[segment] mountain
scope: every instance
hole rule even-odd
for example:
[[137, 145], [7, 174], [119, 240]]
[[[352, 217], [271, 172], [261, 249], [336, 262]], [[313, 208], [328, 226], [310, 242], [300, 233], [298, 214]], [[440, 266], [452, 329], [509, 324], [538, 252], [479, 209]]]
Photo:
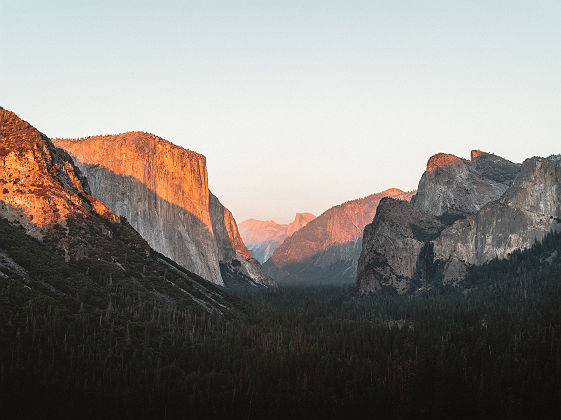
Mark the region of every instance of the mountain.
[[453, 155], [440, 153], [433, 156], [428, 160], [426, 172], [422, 175], [416, 194], [411, 201], [415, 206], [434, 215], [453, 214], [462, 215], [474, 213], [487, 203], [498, 199], [509, 188], [521, 166], [495, 155], [475, 150], [471, 153], [471, 160], [462, 159]]
[[491, 154], [474, 151], [470, 162], [456, 157], [443, 159], [441, 154], [432, 157], [427, 164], [427, 170], [421, 179], [417, 195], [409, 203], [383, 199], [373, 223], [365, 228], [363, 246], [357, 269], [357, 286], [361, 292], [366, 293], [388, 286], [402, 293], [429, 287], [436, 282], [455, 285], [464, 278], [470, 266], [479, 266], [496, 258], [503, 259], [516, 250], [528, 248], [537, 241], [541, 241], [548, 232], [561, 230], [561, 158], [554, 156], [547, 158], [533, 157], [518, 165]]
[[[215, 286], [183, 268], [151, 249], [136, 231], [91, 195], [88, 183], [67, 153], [55, 147], [50, 139], [11, 112], [0, 108], [0, 276], [5, 287], [14, 291], [5, 295], [15, 299], [31, 311], [45, 312], [45, 305], [60, 308], [60, 314], [89, 311], [103, 314], [107, 321], [117, 309], [135, 304], [140, 312], [140, 306], [166, 311], [171, 310], [232, 314], [238, 311], [237, 304]], [[13, 302], [2, 310], [17, 310], [18, 304]]]
[[349, 201], [331, 208], [286, 239], [273, 253], [270, 259], [263, 266], [273, 278], [280, 283], [288, 284], [351, 283], [355, 280], [357, 262], [362, 246], [362, 235], [365, 225], [371, 222], [381, 199], [385, 197], [393, 197], [409, 201], [414, 192], [405, 192], [398, 189], [391, 189], [359, 199]]
[[239, 228], [240, 233], [250, 252], [259, 262], [263, 263], [269, 259], [275, 249], [288, 237], [315, 218], [314, 214], [308, 213], [296, 213], [294, 220], [288, 224], [279, 224], [273, 221], [264, 221], [253, 219], [246, 220], [240, 223]]
[[[28, 234], [40, 239], [59, 226], [66, 226], [67, 219], [75, 219], [79, 224], [83, 218], [100, 216], [114, 222], [118, 219], [106, 206], [91, 195], [88, 187], [80, 172], [74, 166], [70, 157], [66, 152], [56, 149], [48, 138], [10, 111], [0, 108], [0, 156], [2, 163], [0, 170], [0, 215], [13, 223], [23, 226]], [[62, 243], [58, 244], [66, 254], [81, 252]]]
[[156, 251], [160, 252], [194, 273], [219, 285], [273, 285], [272, 281], [256, 260], [252, 258], [240, 235], [235, 221], [232, 215], [209, 190], [206, 159], [203, 155], [185, 149], [152, 134], [141, 132], [130, 132], [118, 135], [96, 136], [78, 139], [53, 139], [54, 144], [70, 153], [76, 165], [87, 178], [93, 195], [106, 204], [111, 211], [127, 220]]

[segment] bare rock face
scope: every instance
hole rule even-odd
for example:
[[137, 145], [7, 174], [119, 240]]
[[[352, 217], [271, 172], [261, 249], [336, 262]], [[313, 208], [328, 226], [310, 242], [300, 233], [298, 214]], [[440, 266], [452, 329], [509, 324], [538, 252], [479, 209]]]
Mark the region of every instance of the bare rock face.
[[76, 164], [88, 179], [93, 195], [102, 201], [117, 215], [126, 217], [129, 222], [153, 248], [200, 276], [220, 285], [224, 285], [221, 265], [227, 266], [234, 264], [236, 268], [230, 275], [235, 276], [239, 274], [259, 284], [272, 284], [270, 280], [256, 261], [252, 259], [239, 234], [234, 218], [209, 191], [205, 157], [195, 152], [184, 149], [154, 135], [141, 132], [131, 132], [119, 135], [97, 136], [73, 140], [55, 138], [54, 143], [71, 154]]
[[310, 213], [296, 213], [294, 220], [288, 224], [279, 224], [271, 220], [265, 221], [250, 219], [240, 223], [239, 227], [240, 233], [243, 239], [251, 253], [256, 259], [262, 263], [268, 260], [271, 256], [276, 248], [289, 236], [303, 227], [316, 217]]
[[[457, 267], [460, 263], [467, 265], [480, 265], [495, 258], [503, 259], [515, 250], [528, 248], [536, 241], [541, 241], [547, 232], [561, 230], [561, 162], [551, 159], [534, 157], [525, 161], [522, 165], [520, 172], [512, 185], [500, 199], [489, 203], [476, 213], [458, 221], [444, 231], [434, 242], [435, 259]], [[444, 282], [455, 282], [464, 277], [453, 272], [446, 272]]]
[[[58, 227], [66, 228], [66, 221], [70, 218], [85, 218], [91, 215], [99, 215], [113, 221], [118, 220], [106, 206], [91, 195], [87, 183], [82, 177], [79, 170], [73, 165], [71, 157], [64, 151], [56, 149], [49, 138], [11, 112], [0, 107], [0, 216], [23, 226], [29, 234], [39, 239], [47, 232]], [[77, 250], [65, 249], [65, 251], [71, 253]]]
[[[541, 240], [547, 232], [561, 230], [561, 160], [557, 157], [527, 159], [520, 167], [496, 156], [476, 151], [472, 153], [472, 162], [446, 158], [442, 160], [442, 154], [432, 158], [426, 168], [437, 174], [424, 174], [419, 186], [419, 194], [409, 203], [383, 203], [372, 224], [366, 227], [357, 276], [357, 286], [361, 292], [367, 293], [389, 285], [402, 293], [428, 287], [435, 281], [454, 284], [463, 279], [470, 265], [480, 265], [496, 258], [506, 258], [513, 250], [529, 248], [536, 240]], [[419, 229], [420, 221], [431, 228]], [[465, 180], [472, 180], [476, 185], [465, 184]], [[507, 186], [502, 194], [500, 185]], [[516, 177], [511, 176], [516, 168]]]
[[[238, 312], [238, 305], [215, 286], [154, 251], [130, 225], [110, 211], [105, 205], [92, 196], [87, 182], [68, 153], [55, 147], [50, 139], [11, 112], [0, 107], [0, 222], [7, 241], [2, 241], [7, 248], [0, 250], [3, 268], [8, 270], [8, 277], [19, 278], [34, 292], [34, 296], [66, 304], [74, 300], [103, 309], [111, 300], [111, 294], [118, 290], [119, 298], [148, 299], [159, 306], [196, 313], [233, 314]], [[63, 267], [58, 280], [51, 285], [52, 275], [61, 270], [60, 259], [63, 255], [66, 262], [73, 262]], [[53, 264], [36, 270], [38, 264], [44, 264], [46, 258], [53, 258]], [[94, 298], [84, 296], [82, 290], [90, 290], [91, 285]], [[114, 271], [119, 271], [118, 280], [113, 284]], [[33, 236], [42, 243], [29, 239], [27, 235]], [[35, 256], [41, 256], [40, 261], [34, 261]], [[52, 274], [44, 277], [43, 272]]]
[[214, 235], [217, 246], [219, 264], [222, 277], [228, 285], [228, 279], [233, 286], [237, 282], [249, 284], [274, 286], [274, 283], [262, 268], [258, 261], [251, 256], [240, 235], [234, 218], [231, 212], [221, 204], [217, 197], [210, 193], [210, 212]]
[[264, 267], [273, 278], [279, 282], [296, 284], [323, 283], [351, 283], [355, 280], [357, 263], [362, 247], [362, 235], [365, 225], [370, 222], [373, 218], [380, 200], [385, 197], [392, 197], [409, 200], [415, 192], [405, 192], [398, 189], [390, 189], [361, 199], [349, 201], [328, 210], [286, 239], [274, 252], [271, 258], [265, 263]]
[[486, 204], [499, 198], [511, 184], [519, 170], [521, 166], [495, 155], [475, 150], [471, 154], [471, 160], [462, 159], [453, 155], [440, 153], [431, 157], [427, 164], [427, 168], [420, 181], [416, 195], [410, 201], [417, 207], [435, 215], [452, 214], [466, 215], [474, 213]]
[[425, 286], [427, 279], [427, 268], [423, 263], [423, 253], [431, 252], [425, 244], [438, 236], [444, 228], [444, 224], [434, 216], [417, 208], [408, 202], [389, 198], [384, 198], [380, 203], [373, 222], [365, 227], [362, 251], [358, 263], [357, 272], [358, 286], [363, 293], [368, 293], [386, 287], [394, 287], [400, 294], [409, 291], [413, 286], [412, 280], [415, 279], [417, 284]]

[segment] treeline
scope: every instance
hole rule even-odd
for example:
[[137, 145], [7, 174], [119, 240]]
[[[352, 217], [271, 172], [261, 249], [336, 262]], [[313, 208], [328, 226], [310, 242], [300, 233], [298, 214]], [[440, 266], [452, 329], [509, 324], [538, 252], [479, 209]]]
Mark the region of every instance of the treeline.
[[27, 287], [6, 268], [0, 283], [0, 382], [3, 411], [19, 417], [43, 417], [47, 412], [62, 417], [93, 418], [244, 418], [483, 417], [496, 418], [558, 416], [561, 402], [561, 236], [553, 233], [528, 251], [513, 253], [510, 258], [473, 269], [460, 289], [436, 285], [426, 293], [413, 296], [399, 296], [389, 291], [362, 297], [351, 288], [334, 287], [272, 290], [257, 293], [241, 292], [240, 297], [251, 303], [247, 313], [227, 319], [190, 308], [182, 310], [139, 295], [123, 283], [101, 278], [103, 293], [108, 292], [109, 302], [95, 305], [67, 294], [65, 298]]

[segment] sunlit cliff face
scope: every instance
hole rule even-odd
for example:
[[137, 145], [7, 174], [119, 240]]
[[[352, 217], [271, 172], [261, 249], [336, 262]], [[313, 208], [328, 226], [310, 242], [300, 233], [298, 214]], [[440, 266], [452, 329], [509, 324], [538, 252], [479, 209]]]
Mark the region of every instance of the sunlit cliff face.
[[103, 204], [87, 193], [76, 170], [67, 154], [56, 149], [47, 137], [11, 112], [0, 108], [0, 215], [25, 226], [30, 233], [37, 237], [41, 237], [41, 230], [53, 225], [62, 223], [70, 217], [85, 216], [93, 212], [112, 218], [115, 216]]
[[53, 143], [64, 149], [74, 158], [74, 162], [88, 178], [92, 193], [106, 204], [115, 214], [125, 217], [133, 227], [153, 248], [197, 274], [218, 284], [222, 284], [226, 272], [251, 278], [259, 283], [269, 283], [269, 279], [257, 262], [253, 259], [239, 234], [237, 225], [232, 215], [209, 190], [205, 156], [185, 149], [152, 134], [141, 132], [130, 132], [116, 135], [96, 136], [78, 139], [54, 139]]
[[[210, 234], [215, 234], [210, 210], [211, 204], [205, 156], [178, 146], [153, 134], [142, 132], [130, 132], [117, 135], [95, 136], [79, 139], [53, 139], [54, 144], [66, 150], [80, 162], [89, 165], [99, 165], [118, 175], [136, 179], [162, 199], [185, 210], [197, 218], [207, 229]], [[221, 213], [229, 239], [234, 249], [248, 259], [250, 255], [239, 234], [237, 226], [229, 210], [221, 207], [214, 209]]]
[[447, 167], [452, 165], [457, 162], [461, 162], [465, 160], [454, 155], [450, 154], [443, 153], [439, 153], [434, 155], [428, 160], [427, 165], [427, 171], [432, 172], [438, 169]]
[[239, 233], [237, 225], [233, 216], [231, 212], [226, 208], [224, 208], [224, 220], [228, 236], [233, 243], [232, 245], [235, 250], [246, 258], [251, 258], [251, 254], [245, 245]]
[[93, 165], [100, 165], [117, 175], [133, 177], [155, 193], [161, 198], [188, 211], [195, 216], [212, 232], [212, 226], [208, 210], [209, 206], [209, 200], [208, 179], [205, 156], [177, 146], [163, 139], [152, 134], [141, 132], [130, 132], [118, 135], [96, 136], [76, 140], [62, 139], [53, 139], [54, 144], [66, 150], [82, 163]]

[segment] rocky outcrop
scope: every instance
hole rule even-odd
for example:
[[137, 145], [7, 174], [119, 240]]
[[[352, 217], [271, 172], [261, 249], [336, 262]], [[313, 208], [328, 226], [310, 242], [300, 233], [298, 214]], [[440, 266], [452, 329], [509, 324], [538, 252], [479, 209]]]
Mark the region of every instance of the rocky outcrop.
[[276, 248], [288, 237], [315, 218], [314, 214], [308, 213], [296, 213], [294, 220], [288, 224], [279, 224], [273, 221], [264, 221], [253, 219], [249, 219], [240, 223], [239, 227], [240, 233], [245, 243], [253, 256], [262, 263], [268, 260]]
[[[458, 221], [444, 231], [434, 242], [435, 258], [447, 264], [452, 263], [456, 268], [459, 264], [472, 265], [480, 265], [495, 258], [503, 259], [515, 250], [528, 248], [536, 241], [541, 241], [547, 232], [561, 230], [561, 162], [553, 159], [534, 157], [523, 162], [520, 172], [511, 186], [500, 199], [489, 203], [476, 213]], [[445, 270], [444, 282], [451, 282], [459, 280], [463, 277], [452, 270]]]
[[464, 215], [474, 213], [489, 202], [500, 198], [511, 184], [519, 170], [521, 166], [495, 155], [475, 150], [471, 154], [471, 160], [467, 160], [448, 154], [440, 153], [431, 157], [428, 162], [426, 171], [421, 178], [416, 194], [411, 201], [416, 207], [435, 215], [451, 214], [456, 215]]
[[280, 283], [305, 284], [316, 283], [351, 283], [355, 280], [357, 263], [362, 246], [362, 235], [365, 225], [371, 221], [382, 198], [391, 197], [409, 200], [414, 193], [402, 191], [398, 189], [390, 189], [361, 199], [349, 201], [328, 210], [286, 239], [274, 252], [271, 258], [265, 263], [264, 267], [272, 277]]
[[365, 227], [362, 251], [358, 260], [357, 273], [360, 290], [365, 293], [377, 290], [386, 287], [394, 287], [398, 292], [403, 293], [416, 286], [425, 286], [430, 277], [429, 270], [423, 260], [423, 253], [430, 253], [431, 249], [426, 244], [440, 235], [445, 226], [437, 217], [417, 208], [408, 202], [389, 198], [384, 198], [380, 203], [373, 222]]
[[[557, 157], [527, 159], [516, 171], [516, 177], [511, 177], [515, 166], [502, 158], [476, 151], [472, 153], [471, 168], [465, 171], [466, 162], [455, 159], [446, 159], [447, 166], [441, 165], [442, 157], [430, 158], [427, 171], [441, 171], [437, 176], [424, 174], [418, 189], [423, 189], [422, 195], [414, 198], [410, 203], [381, 203], [380, 209], [372, 224], [366, 227], [357, 276], [357, 286], [361, 292], [367, 293], [388, 285], [402, 293], [428, 287], [436, 281], [454, 284], [463, 279], [470, 265], [481, 265], [495, 258], [504, 258], [517, 249], [525, 249], [543, 238], [548, 232], [561, 230], [561, 160]], [[462, 183], [467, 179], [475, 180], [475, 186], [467, 184], [459, 188], [460, 181], [453, 179], [457, 174]], [[423, 221], [430, 229], [419, 229], [417, 220]], [[437, 197], [429, 197], [427, 191], [441, 191]], [[499, 184], [508, 186], [498, 198], [500, 192]], [[451, 190], [446, 190], [443, 180], [447, 180]], [[487, 180], [487, 187], [481, 188], [483, 180]], [[427, 207], [431, 202], [434, 207], [428, 212]]]
[[[99, 215], [113, 221], [117, 219], [106, 206], [91, 195], [88, 185], [72, 162], [71, 158], [66, 152], [56, 149], [49, 139], [32, 126], [11, 112], [0, 107], [0, 216], [23, 226], [29, 234], [39, 239], [48, 231], [58, 226], [64, 228], [69, 218], [84, 218], [91, 215]], [[77, 250], [65, 249], [70, 253]]]
[[256, 260], [251, 257], [238, 232], [235, 221], [232, 216], [209, 191], [205, 156], [195, 152], [184, 149], [154, 135], [141, 132], [131, 132], [119, 135], [97, 136], [74, 140], [55, 139], [53, 143], [71, 153], [75, 163], [88, 179], [93, 195], [103, 202], [117, 215], [126, 217], [129, 222], [153, 248], [195, 273], [217, 284], [224, 285], [223, 267], [233, 267], [227, 278], [241, 277], [257, 284], [273, 284]]

